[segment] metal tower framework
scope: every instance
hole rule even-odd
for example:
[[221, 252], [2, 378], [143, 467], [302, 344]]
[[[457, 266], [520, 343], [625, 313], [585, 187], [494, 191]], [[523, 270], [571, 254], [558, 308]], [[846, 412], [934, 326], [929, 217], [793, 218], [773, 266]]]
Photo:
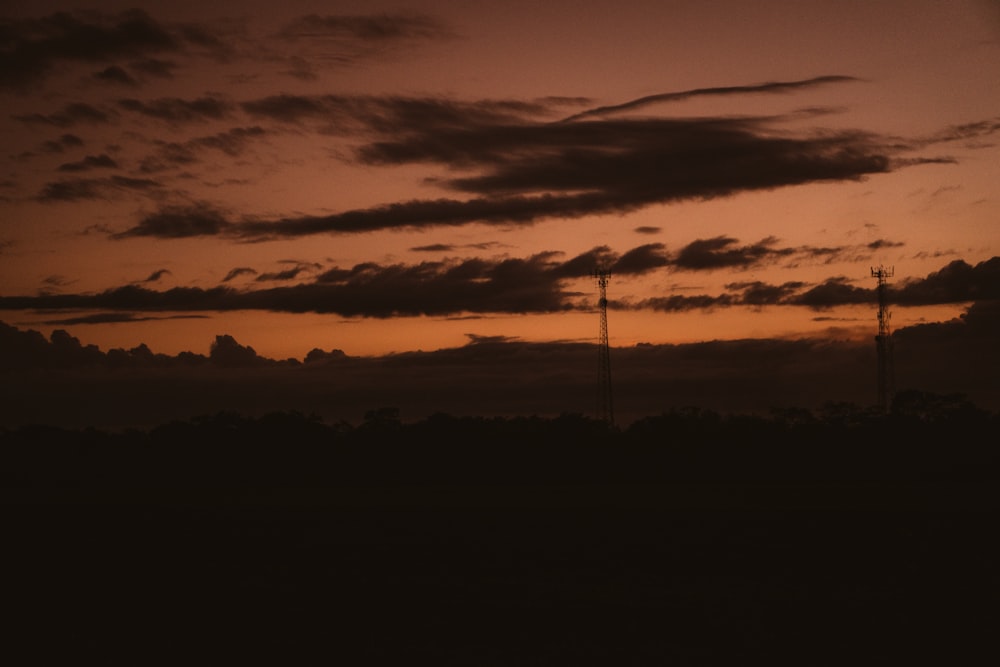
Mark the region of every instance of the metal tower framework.
[[878, 333], [875, 338], [877, 357], [877, 378], [878, 408], [885, 413], [889, 413], [894, 389], [894, 373], [892, 339], [889, 325], [890, 313], [888, 308], [887, 279], [894, 275], [894, 268], [880, 266], [871, 270], [871, 275], [877, 279], [878, 314]]
[[599, 307], [600, 313], [600, 331], [598, 351], [598, 403], [597, 410], [599, 418], [613, 426], [614, 420], [610, 360], [610, 355], [607, 318], [607, 305], [606, 288], [611, 276], [611, 272], [601, 269], [596, 269], [593, 273], [600, 291]]

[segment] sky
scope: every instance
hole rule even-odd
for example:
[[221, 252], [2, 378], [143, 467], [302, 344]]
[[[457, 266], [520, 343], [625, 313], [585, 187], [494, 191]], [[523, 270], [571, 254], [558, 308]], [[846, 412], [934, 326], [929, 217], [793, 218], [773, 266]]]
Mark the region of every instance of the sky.
[[[250, 359], [197, 402], [190, 391], [181, 410], [278, 405], [277, 394], [343, 417], [350, 401], [413, 403], [415, 411], [572, 411], [593, 388], [599, 317], [595, 269], [608, 272], [608, 330], [619, 405], [636, 413], [699, 401], [733, 409], [773, 401], [868, 400], [873, 394], [876, 268], [888, 269], [892, 330], [898, 338], [897, 380], [931, 391], [960, 392], [1000, 409], [995, 347], [1000, 289], [1000, 3], [990, 0], [520, 2], [433, 0], [418, 2], [67, 2], [7, 0], [0, 15], [0, 317], [7, 341], [3, 392], [20, 400], [0, 420], [53, 418], [80, 404], [79, 391], [100, 397], [106, 422], [136, 413], [121, 402], [149, 385], [149, 403], [166, 405], [186, 385], [106, 373], [110, 357], [176, 359]], [[343, 389], [287, 376], [312, 362], [346, 359], [357, 367], [337, 369]], [[57, 349], [92, 361], [56, 378], [46, 356]], [[270, 399], [231, 398], [255, 383], [270, 387]], [[178, 376], [205, 379], [201, 365]], [[99, 419], [89, 407], [74, 419]]]

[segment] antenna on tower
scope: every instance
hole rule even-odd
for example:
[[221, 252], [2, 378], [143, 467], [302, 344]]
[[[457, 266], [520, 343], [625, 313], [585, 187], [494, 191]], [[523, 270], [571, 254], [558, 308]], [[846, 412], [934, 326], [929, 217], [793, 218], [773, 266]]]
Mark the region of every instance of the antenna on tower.
[[888, 308], [887, 287], [887, 279], [894, 276], [894, 267], [887, 268], [881, 265], [876, 268], [871, 268], [871, 275], [877, 279], [878, 314], [878, 333], [875, 337], [877, 357], [877, 379], [878, 407], [884, 413], [888, 413], [890, 409], [894, 387], [894, 375], [892, 341], [889, 324], [890, 312]]
[[607, 320], [607, 303], [606, 290], [611, 274], [608, 270], [597, 268], [591, 275], [596, 279], [600, 292], [599, 304], [600, 318], [600, 330], [598, 350], [598, 402], [597, 411], [600, 418], [610, 425], [614, 425], [609, 342]]

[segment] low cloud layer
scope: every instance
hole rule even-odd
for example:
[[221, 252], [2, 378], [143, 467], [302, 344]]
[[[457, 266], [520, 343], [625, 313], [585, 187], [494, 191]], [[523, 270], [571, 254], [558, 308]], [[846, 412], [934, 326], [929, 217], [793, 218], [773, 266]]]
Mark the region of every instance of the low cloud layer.
[[[117, 310], [146, 313], [251, 310], [299, 313], [334, 313], [345, 317], [445, 316], [473, 313], [539, 314], [593, 308], [595, 304], [582, 299], [566, 281], [588, 277], [599, 266], [621, 276], [640, 275], [658, 271], [710, 271], [735, 267], [744, 268], [813, 254], [814, 249], [782, 247], [773, 238], [744, 246], [731, 237], [697, 240], [672, 253], [659, 243], [640, 246], [620, 255], [603, 246], [565, 260], [553, 251], [522, 258], [478, 258], [389, 265], [365, 263], [348, 268], [327, 268], [299, 263], [280, 271], [260, 273], [249, 267], [234, 267], [217, 287], [176, 287], [160, 291], [134, 283], [94, 293], [47, 293], [35, 296], [0, 296], [0, 310]], [[733, 281], [719, 294], [670, 294], [638, 300], [611, 299], [609, 308], [672, 312], [736, 306], [795, 306], [823, 310], [840, 306], [877, 302], [874, 286], [861, 287], [847, 277], [837, 276], [818, 284], [792, 281], [777, 285], [756, 281]], [[908, 280], [889, 287], [890, 302], [904, 306], [951, 304], [1000, 299], [1000, 256], [972, 266], [959, 259], [923, 278]], [[308, 281], [282, 286], [237, 288], [231, 285], [237, 277], [255, 275], [252, 284], [291, 281], [310, 274]], [[143, 282], [154, 283], [169, 272], [157, 271]]]
[[[393, 405], [408, 422], [438, 413], [481, 416], [588, 414], [593, 410], [596, 369], [593, 343], [526, 343], [497, 337], [470, 337], [470, 344], [455, 348], [372, 357], [351, 357], [338, 350], [313, 350], [302, 360], [270, 360], [225, 333], [215, 337], [205, 353], [158, 354], [143, 344], [131, 349], [102, 350], [82, 343], [65, 330], [55, 330], [50, 337], [0, 323], [0, 427], [36, 423], [60, 426], [145, 427], [225, 410], [251, 415], [286, 409], [315, 414], [332, 423], [343, 421], [358, 424], [369, 410]], [[644, 345], [612, 349], [616, 415], [620, 424], [686, 406], [734, 412], [761, 412], [790, 407], [813, 409], [844, 402], [870, 407], [876, 400], [874, 344], [809, 340], [761, 339], [672, 345]], [[895, 333], [897, 388], [966, 396], [978, 406], [1000, 411], [1000, 394], [992, 370], [1000, 365], [1000, 353], [995, 343], [1000, 333], [1000, 309], [995, 301], [973, 305], [962, 317], [950, 322], [904, 328]]]

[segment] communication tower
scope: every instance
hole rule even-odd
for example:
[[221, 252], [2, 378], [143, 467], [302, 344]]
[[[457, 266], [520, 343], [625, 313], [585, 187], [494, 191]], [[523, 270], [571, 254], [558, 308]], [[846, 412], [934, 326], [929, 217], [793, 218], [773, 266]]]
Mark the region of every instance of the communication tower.
[[611, 274], [608, 270], [596, 269], [592, 275], [596, 279], [600, 292], [599, 304], [600, 316], [600, 332], [598, 350], [598, 416], [610, 425], [614, 424], [609, 342], [607, 320], [607, 303], [606, 290]]
[[871, 275], [877, 279], [878, 314], [878, 333], [875, 338], [877, 357], [877, 379], [878, 407], [883, 413], [888, 413], [890, 409], [894, 387], [894, 374], [892, 340], [889, 324], [890, 312], [888, 308], [887, 287], [887, 279], [894, 276], [894, 271], [892, 267], [887, 268], [881, 265], [876, 268], [871, 268]]

